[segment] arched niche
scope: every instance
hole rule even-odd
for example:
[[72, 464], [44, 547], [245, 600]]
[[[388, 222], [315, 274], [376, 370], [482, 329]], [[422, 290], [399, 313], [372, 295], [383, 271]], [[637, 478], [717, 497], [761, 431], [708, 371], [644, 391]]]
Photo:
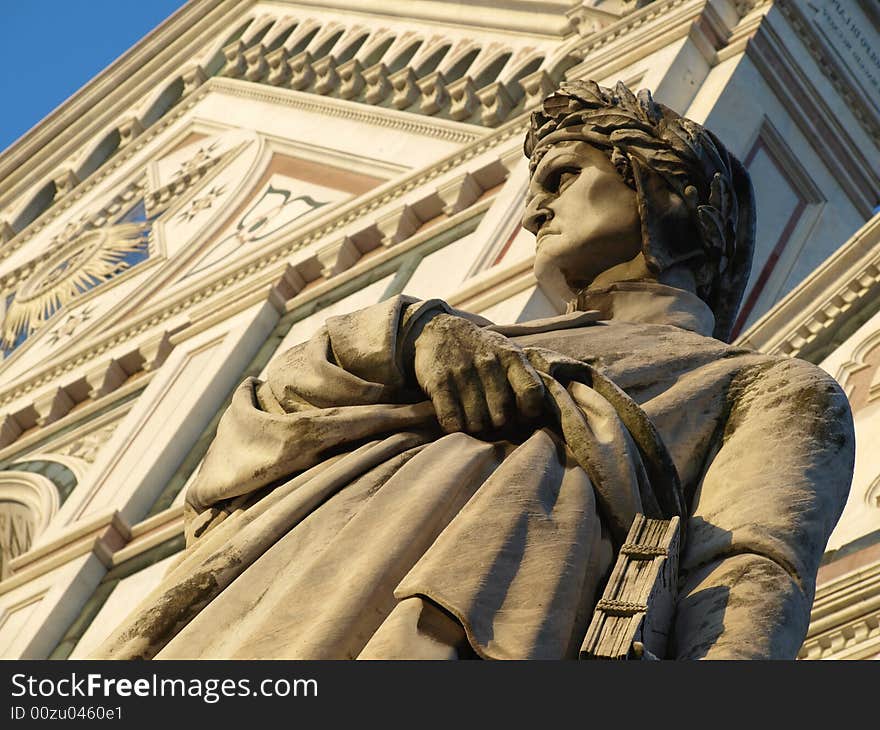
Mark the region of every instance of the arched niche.
[[466, 73], [480, 52], [481, 48], [471, 48], [459, 56], [456, 60], [452, 61], [448, 67], [443, 73], [444, 78], [448, 83], [459, 79]]
[[418, 39], [413, 41], [400, 52], [395, 55], [388, 63], [388, 69], [389, 73], [393, 73], [407, 66], [415, 55], [423, 45], [423, 40]]
[[300, 37], [295, 39], [288, 51], [290, 56], [294, 56], [305, 50], [321, 29], [320, 25], [315, 25], [304, 32]]
[[100, 141], [76, 171], [77, 179], [83, 180], [100, 167], [108, 158], [112, 156], [119, 146], [121, 137], [118, 129], [113, 129]]
[[255, 18], [249, 18], [222, 42], [218, 45], [216, 50], [209, 61], [204, 67], [205, 71], [208, 76], [214, 76], [225, 66], [225, 57], [222, 49], [231, 43], [240, 39], [251, 24]]
[[244, 39], [245, 45], [249, 48], [254, 46], [261, 41], [269, 32], [276, 23], [275, 18], [267, 22], [262, 26], [259, 29], [256, 33], [250, 35]]
[[364, 44], [368, 38], [368, 33], [365, 31], [358, 35], [354, 36], [343, 42], [334, 57], [337, 63], [342, 64], [352, 59]]
[[343, 35], [344, 33], [344, 29], [338, 29], [328, 34], [327, 36], [318, 43], [312, 52], [312, 57], [317, 60], [329, 54], [333, 48]]
[[451, 48], [451, 44], [446, 43], [435, 49], [427, 53], [425, 58], [419, 61], [414, 72], [418, 79], [434, 71], [445, 57]]
[[33, 196], [28, 204], [18, 215], [14, 220], [12, 224], [13, 229], [17, 232], [22, 230], [32, 222], [53, 203], [57, 190], [54, 181], [49, 181]]
[[510, 77], [510, 81], [518, 81], [522, 78], [538, 70], [541, 66], [544, 60], [544, 55], [539, 55], [529, 60], [512, 73]]
[[168, 85], [154, 101], [142, 118], [141, 123], [144, 128], [147, 128], [159, 119], [179, 100], [183, 93], [184, 87], [184, 83], [182, 77], [178, 77]]
[[0, 580], [5, 579], [10, 573], [9, 563], [30, 548], [34, 540], [48, 525], [60, 506], [59, 494], [53, 482], [45, 476], [32, 472], [8, 470], [0, 472]]
[[495, 81], [510, 59], [513, 54], [508, 51], [500, 54], [487, 64], [479, 71], [474, 79], [474, 84], [475, 88], [479, 89]]
[[273, 34], [272, 38], [267, 42], [266, 47], [267, 52], [273, 51], [282, 46], [292, 34], [298, 26], [298, 22], [293, 22], [282, 31], [278, 33]]

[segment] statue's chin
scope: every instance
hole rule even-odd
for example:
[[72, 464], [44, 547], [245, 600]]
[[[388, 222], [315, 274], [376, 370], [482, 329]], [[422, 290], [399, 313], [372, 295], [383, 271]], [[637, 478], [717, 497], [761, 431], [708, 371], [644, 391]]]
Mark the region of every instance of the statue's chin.
[[534, 265], [534, 273], [537, 280], [546, 295], [560, 304], [564, 304], [572, 299], [577, 294], [569, 285], [563, 272], [557, 265], [537, 253]]

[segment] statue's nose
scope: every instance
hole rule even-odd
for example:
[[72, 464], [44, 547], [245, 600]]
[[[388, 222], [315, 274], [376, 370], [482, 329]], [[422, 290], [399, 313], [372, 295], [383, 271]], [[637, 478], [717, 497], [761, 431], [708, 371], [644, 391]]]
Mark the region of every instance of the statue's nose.
[[536, 235], [542, 226], [553, 217], [553, 213], [549, 208], [545, 207], [546, 197], [542, 196], [537, 196], [529, 202], [526, 208], [523, 219], [523, 227]]

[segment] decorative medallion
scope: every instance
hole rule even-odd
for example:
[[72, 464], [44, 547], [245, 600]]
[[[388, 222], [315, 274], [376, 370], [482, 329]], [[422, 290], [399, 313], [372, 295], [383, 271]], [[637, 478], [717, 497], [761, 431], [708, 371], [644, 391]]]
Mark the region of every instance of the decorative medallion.
[[180, 164], [177, 170], [173, 173], [172, 178], [177, 179], [197, 175], [203, 167], [210, 165], [216, 161], [217, 157], [213, 154], [219, 146], [219, 142], [213, 142], [205, 147], [200, 147], [195, 154]]
[[81, 326], [85, 325], [92, 317], [95, 308], [91, 306], [85, 306], [80, 311], [67, 315], [60, 324], [49, 332], [48, 339], [49, 344], [54, 346], [60, 342], [73, 336]]
[[61, 246], [60, 250], [34, 271], [15, 292], [8, 302], [0, 336], [0, 345], [5, 348], [13, 348], [63, 306], [78, 296], [121, 273], [145, 257], [148, 245], [147, 234], [149, 222], [128, 222], [97, 229], [87, 230]]
[[216, 200], [224, 194], [225, 190], [225, 186], [221, 184], [213, 187], [204, 194], [192, 200], [186, 208], [179, 214], [178, 219], [184, 222], [188, 222], [194, 219], [200, 213], [211, 208]]

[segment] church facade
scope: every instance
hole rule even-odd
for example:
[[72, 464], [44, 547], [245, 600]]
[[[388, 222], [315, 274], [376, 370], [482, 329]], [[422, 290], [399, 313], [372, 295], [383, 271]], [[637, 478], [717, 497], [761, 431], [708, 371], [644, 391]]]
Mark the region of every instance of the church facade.
[[656, 99], [713, 130], [750, 170], [758, 198], [758, 250], [734, 336], [745, 346], [817, 362], [842, 384], [852, 402], [859, 442], [851, 499], [828, 547], [803, 658], [880, 657], [880, 460], [869, 446], [880, 434], [880, 14], [873, 0], [482, 0], [464, 3], [435, 0], [192, 0], [0, 156], [0, 658], [85, 658], [156, 583], [183, 546], [183, 498], [238, 382], [261, 374], [275, 355], [312, 335], [329, 316], [371, 305], [399, 293], [439, 299], [507, 324], [557, 314], [560, 306], [539, 288], [532, 274], [533, 237], [520, 227], [529, 168], [521, 150], [529, 112], [563, 79], [585, 79], [651, 89]]

